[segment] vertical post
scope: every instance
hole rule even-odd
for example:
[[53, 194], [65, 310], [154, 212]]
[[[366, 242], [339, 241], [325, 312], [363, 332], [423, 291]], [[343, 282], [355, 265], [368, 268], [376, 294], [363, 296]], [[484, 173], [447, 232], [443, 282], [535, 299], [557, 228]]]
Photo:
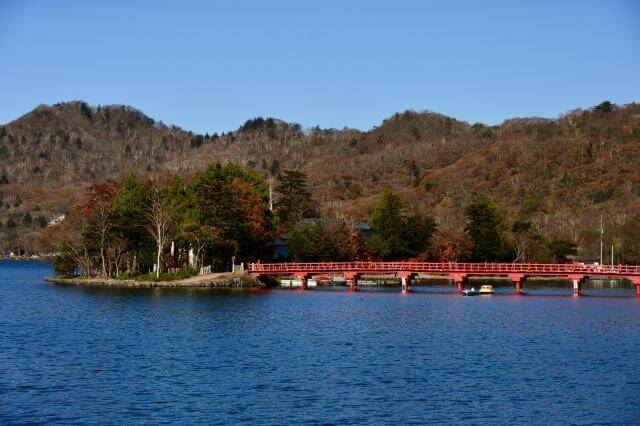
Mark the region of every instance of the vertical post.
[[523, 274], [510, 274], [510, 278], [513, 282], [515, 285], [515, 291], [517, 295], [521, 295], [524, 291], [523, 286], [524, 277], [525, 278]]
[[466, 282], [467, 282], [467, 278], [466, 274], [453, 274], [451, 275], [456, 288], [457, 292], [461, 293], [465, 288]]
[[411, 292], [411, 288], [413, 279], [413, 273], [409, 272], [401, 272], [400, 275], [402, 286], [402, 293], [406, 293]]
[[345, 272], [344, 275], [345, 278], [348, 286], [351, 291], [357, 291], [358, 275], [357, 273], [349, 272]]
[[600, 265], [603, 265], [603, 236], [604, 232], [603, 223], [603, 215], [601, 212], [600, 219]]
[[636, 283], [636, 293], [639, 298], [640, 296], [640, 282]]
[[574, 296], [578, 296], [581, 295], [581, 283], [579, 279], [574, 278], [572, 279], [573, 283], [573, 292]]
[[582, 275], [570, 275], [568, 278], [572, 280], [573, 286], [573, 294], [574, 296], [578, 296], [582, 295], [582, 285], [585, 279], [586, 278]]
[[301, 284], [301, 288], [302, 290], [306, 290], [308, 287], [308, 282], [309, 274], [304, 273], [300, 273], [295, 275], [297, 279], [299, 279]]

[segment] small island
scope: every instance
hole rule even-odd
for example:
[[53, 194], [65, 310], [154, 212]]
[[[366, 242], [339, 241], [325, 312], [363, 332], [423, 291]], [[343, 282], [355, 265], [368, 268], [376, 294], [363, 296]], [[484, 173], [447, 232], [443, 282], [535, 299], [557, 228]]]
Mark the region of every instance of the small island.
[[265, 287], [263, 283], [246, 274], [230, 273], [212, 273], [182, 279], [164, 280], [151, 280], [131, 279], [91, 277], [62, 277], [58, 276], [50, 277], [46, 277], [45, 281], [57, 284], [64, 284], [97, 287], [117, 287], [140, 288], [225, 288], [229, 289], [236, 288], [242, 288]]
[[245, 272], [244, 265], [251, 262], [292, 261], [298, 262], [398, 260], [453, 262], [462, 260], [479, 262], [516, 261], [526, 257], [564, 263], [577, 253], [575, 245], [568, 241], [555, 239], [533, 251], [533, 244], [523, 245], [523, 238], [530, 229], [521, 219], [512, 225], [513, 240], [507, 237], [502, 214], [491, 200], [476, 195], [464, 210], [467, 219], [462, 234], [456, 236], [439, 233], [435, 218], [402, 198], [387, 187], [369, 209], [369, 215], [360, 222], [317, 217], [305, 174], [294, 170], [286, 170], [265, 178], [254, 169], [231, 163], [214, 163], [191, 178], [131, 174], [119, 182], [111, 180], [93, 185], [88, 189], [85, 199], [58, 225], [49, 229], [59, 251], [55, 259], [56, 277], [48, 278], [49, 282], [96, 286], [147, 287], [209, 287], [242, 288], [266, 285]]

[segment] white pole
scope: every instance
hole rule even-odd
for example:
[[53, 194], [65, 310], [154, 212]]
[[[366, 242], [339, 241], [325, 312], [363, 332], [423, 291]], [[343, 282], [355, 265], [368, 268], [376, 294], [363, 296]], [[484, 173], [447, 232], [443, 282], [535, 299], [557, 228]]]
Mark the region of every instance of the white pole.
[[611, 265], [614, 265], [614, 246], [612, 243], [611, 248]]
[[269, 209], [272, 213], [273, 211], [273, 204], [272, 187], [272, 177], [273, 176], [269, 175]]
[[600, 238], [600, 265], [603, 265], [603, 235], [604, 231], [603, 226], [603, 219], [602, 214], [601, 212], [600, 223], [600, 229], [601, 233]]

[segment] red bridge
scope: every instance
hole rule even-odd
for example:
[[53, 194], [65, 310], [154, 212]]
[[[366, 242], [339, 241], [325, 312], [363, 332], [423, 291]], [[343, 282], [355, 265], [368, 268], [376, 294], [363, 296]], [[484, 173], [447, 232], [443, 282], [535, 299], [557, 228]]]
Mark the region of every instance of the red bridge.
[[523, 281], [528, 277], [553, 277], [566, 278], [572, 281], [574, 294], [581, 295], [583, 281], [589, 278], [629, 279], [636, 287], [636, 292], [640, 297], [640, 267], [624, 265], [546, 264], [522, 263], [432, 263], [410, 262], [330, 262], [308, 263], [250, 263], [248, 272], [255, 276], [294, 276], [301, 280], [302, 288], [306, 288], [309, 277], [316, 275], [343, 275], [351, 290], [357, 290], [358, 279], [364, 275], [392, 275], [401, 279], [403, 292], [410, 292], [413, 279], [420, 274], [449, 276], [459, 291], [463, 291], [470, 276], [508, 277], [513, 281], [516, 293], [523, 293]]

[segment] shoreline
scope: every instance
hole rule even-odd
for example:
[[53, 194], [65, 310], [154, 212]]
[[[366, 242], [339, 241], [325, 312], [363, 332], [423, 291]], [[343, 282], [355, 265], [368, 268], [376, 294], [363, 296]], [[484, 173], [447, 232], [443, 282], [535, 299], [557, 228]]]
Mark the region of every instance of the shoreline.
[[49, 283], [93, 287], [110, 287], [133, 288], [225, 288], [229, 289], [234, 288], [261, 288], [266, 286], [263, 283], [244, 274], [216, 273], [199, 276], [190, 277], [182, 280], [166, 281], [151, 281], [121, 280], [106, 278], [71, 278], [45, 277], [43, 280]]

